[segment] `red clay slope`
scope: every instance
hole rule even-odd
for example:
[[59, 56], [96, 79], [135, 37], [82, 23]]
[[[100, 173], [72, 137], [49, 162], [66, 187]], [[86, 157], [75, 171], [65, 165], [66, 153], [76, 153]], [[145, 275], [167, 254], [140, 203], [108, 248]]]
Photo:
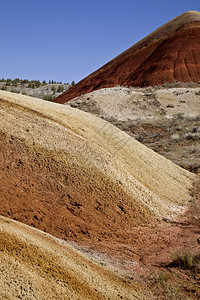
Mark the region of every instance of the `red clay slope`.
[[117, 85], [124, 86], [142, 86], [140, 87], [160, 85], [167, 82], [171, 83], [172, 81], [189, 82], [191, 81], [196, 82], [200, 81], [200, 12], [193, 11], [189, 11], [168, 22], [115, 58], [93, 73], [81, 81], [73, 87], [55, 99], [54, 102], [63, 103], [78, 96], [101, 88], [112, 87]]

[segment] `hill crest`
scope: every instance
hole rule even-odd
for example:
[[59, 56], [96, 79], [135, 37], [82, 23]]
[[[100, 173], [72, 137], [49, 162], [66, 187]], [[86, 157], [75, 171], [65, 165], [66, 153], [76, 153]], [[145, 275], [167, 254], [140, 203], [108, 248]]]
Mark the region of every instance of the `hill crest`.
[[196, 82], [200, 81], [200, 12], [194, 11], [188, 11], [163, 25], [122, 53], [100, 68], [82, 80], [69, 90], [57, 97], [54, 101], [60, 103], [64, 103], [78, 96], [102, 88], [118, 86], [139, 86], [143, 87], [148, 86], [162, 85], [163, 83], [177, 81], [184, 82], [188, 82], [192, 81]]

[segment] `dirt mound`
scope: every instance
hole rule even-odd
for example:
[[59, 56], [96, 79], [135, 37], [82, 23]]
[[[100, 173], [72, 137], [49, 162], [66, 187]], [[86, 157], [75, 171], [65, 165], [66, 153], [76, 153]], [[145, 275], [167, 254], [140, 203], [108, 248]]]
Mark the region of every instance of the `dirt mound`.
[[156, 154], [113, 126], [102, 120], [81, 111], [36, 99], [4, 92], [0, 92], [0, 112], [1, 116], [0, 127], [0, 156], [1, 166], [0, 173], [2, 186], [0, 191], [1, 201], [0, 214], [11, 217], [63, 238], [83, 236], [95, 238], [110, 235], [111, 223], [113, 232], [142, 224], [146, 224], [157, 218], [173, 218], [174, 212], [183, 206], [187, 205], [189, 198], [189, 190], [192, 186], [193, 176], [164, 158]]
[[115, 269], [102, 266], [100, 263], [93, 261], [61, 240], [17, 222], [0, 216], [0, 237], [1, 241], [0, 246], [0, 298], [3, 299], [102, 299], [147, 299], [139, 284], [127, 282], [125, 278]]
[[196, 82], [200, 81], [200, 13], [195, 11], [190, 11], [181, 15], [162, 26], [121, 54], [93, 73], [81, 81], [76, 85], [58, 97], [53, 101], [60, 103], [64, 103], [71, 99], [81, 95], [102, 88], [118, 86], [138, 86], [142, 87], [149, 86], [162, 85], [163, 83], [176, 81], [185, 82]]
[[[142, 270], [141, 261], [148, 263], [148, 249], [158, 252], [169, 244], [166, 236], [167, 224], [176, 223], [181, 213], [187, 209], [191, 199], [191, 192], [196, 176], [182, 169], [163, 157], [155, 153], [115, 127], [101, 119], [73, 108], [7, 92], [0, 91], [0, 172], [1, 184], [0, 195], [1, 201], [0, 214], [35, 227], [71, 243], [81, 250], [86, 249], [86, 254], [104, 254], [113, 258], [115, 265], [119, 262], [120, 268], [126, 266], [129, 271]], [[127, 273], [125, 278], [119, 273], [113, 273], [113, 266], [103, 262], [98, 265], [66, 246], [60, 245], [51, 237], [52, 243], [47, 236], [15, 222], [0, 218], [0, 235], [2, 248], [0, 257], [2, 269], [0, 281], [0, 295], [5, 298], [28, 294], [27, 298], [65, 299], [63, 295], [70, 295], [74, 299], [115, 299], [119, 297], [141, 299], [146, 298], [141, 294], [140, 284], [135, 284], [136, 278]], [[173, 235], [169, 245], [173, 244], [177, 237]], [[146, 283], [142, 283], [145, 292]]]
[[29, 97], [17, 95], [0, 91], [0, 172], [1, 184], [0, 195], [1, 201], [0, 214], [15, 219], [64, 239], [72, 239], [80, 242], [90, 239], [94, 241], [108, 240], [111, 236], [117, 239], [122, 237], [135, 226], [152, 224], [164, 218], [171, 219], [175, 218], [178, 213], [186, 208], [191, 198], [189, 194], [195, 176], [175, 165], [166, 159], [150, 150], [113, 126], [102, 120], [89, 114], [75, 109]]

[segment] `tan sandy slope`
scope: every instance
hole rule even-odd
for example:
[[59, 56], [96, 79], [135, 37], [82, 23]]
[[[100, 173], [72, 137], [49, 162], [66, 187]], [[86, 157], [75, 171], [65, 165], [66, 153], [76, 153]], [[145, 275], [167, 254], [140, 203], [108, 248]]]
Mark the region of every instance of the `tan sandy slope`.
[[147, 88], [121, 87], [117, 87], [101, 89], [75, 98], [67, 102], [66, 105], [76, 106], [81, 109], [87, 109], [92, 111], [100, 116], [113, 119], [125, 121], [130, 120], [153, 119], [170, 118], [177, 117], [177, 114], [182, 114], [188, 117], [195, 117], [200, 115], [200, 87], [192, 88], [182, 88], [156, 89], [152, 87]]
[[[155, 153], [105, 121], [89, 114], [72, 108], [57, 104], [51, 103], [25, 96], [19, 95], [13, 95], [12, 93], [0, 91], [1, 104], [0, 117], [0, 131], [18, 138], [26, 143], [40, 147], [49, 151], [56, 151], [54, 154], [62, 153], [66, 160], [72, 164], [75, 169], [79, 171], [84, 169], [92, 187], [92, 192], [95, 199], [101, 200], [101, 190], [104, 189], [109, 193], [113, 192], [112, 184], [123, 190], [129, 197], [129, 203], [132, 205], [143, 206], [145, 211], [149, 211], [157, 218], [172, 218], [174, 214], [188, 204], [190, 199], [189, 190], [192, 187], [194, 176], [188, 172], [182, 169], [163, 157]], [[106, 188], [101, 180], [97, 182], [94, 174], [103, 174], [110, 183]], [[110, 209], [114, 209], [116, 200], [114, 197]]]
[[0, 223], [0, 299], [4, 300], [7, 299], [41, 299], [46, 300], [63, 299], [93, 299], [147, 299], [139, 286], [135, 283], [129, 283], [124, 279], [123, 274], [111, 267], [104, 267], [98, 263], [89, 259], [85, 256], [64, 242], [21, 223], [0, 216]]

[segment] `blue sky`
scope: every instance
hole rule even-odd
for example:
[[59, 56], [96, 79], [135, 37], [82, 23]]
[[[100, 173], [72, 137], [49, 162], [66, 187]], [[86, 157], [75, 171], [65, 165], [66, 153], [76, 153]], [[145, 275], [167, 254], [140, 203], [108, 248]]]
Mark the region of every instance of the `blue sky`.
[[1, 0], [0, 35], [1, 39], [0, 56], [0, 77], [9, 78], [22, 78], [46, 80], [51, 79], [64, 82], [79, 81], [128, 48], [151, 32], [171, 19], [189, 10], [196, 10], [200, 11], [200, 0], [181, 1], [177, 0], [160, 1], [156, 0], [149, 1], [113, 0], [102, 1], [90, 0], [79, 1], [49, 0], [28, 0]]

